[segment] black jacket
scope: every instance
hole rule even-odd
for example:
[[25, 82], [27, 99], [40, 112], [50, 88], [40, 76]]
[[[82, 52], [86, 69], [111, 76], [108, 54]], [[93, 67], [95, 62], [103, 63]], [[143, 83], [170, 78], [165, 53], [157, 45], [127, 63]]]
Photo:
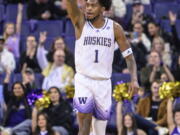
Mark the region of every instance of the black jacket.
[[34, 69], [32, 70], [35, 72], [36, 72], [40, 73], [41, 71], [40, 67], [38, 63], [38, 61], [36, 55], [36, 53], [33, 58], [30, 58], [30, 57], [26, 55], [26, 51], [22, 53], [20, 60], [20, 72], [22, 69], [24, 64], [26, 63], [28, 68]]
[[69, 103], [63, 100], [60, 100], [60, 104], [55, 106], [51, 104], [49, 108], [42, 110], [45, 112], [46, 112], [49, 117], [51, 125], [54, 126], [61, 126], [65, 128], [65, 130], [66, 128], [68, 132], [71, 133], [72, 129], [72, 108], [69, 104]]
[[19, 98], [15, 97], [12, 92], [13, 91], [9, 91], [8, 89], [8, 85], [9, 84], [5, 83], [3, 85], [3, 94], [5, 102], [7, 106], [7, 110], [3, 119], [3, 125], [6, 126], [11, 113], [11, 112], [15, 112], [18, 111], [19, 106], [22, 104], [25, 106], [25, 115], [26, 119], [30, 119], [31, 117], [31, 110], [30, 105], [29, 107], [25, 94], [23, 97]]
[[[141, 44], [137, 45], [131, 45], [133, 51], [133, 55], [134, 55], [137, 65], [137, 69], [140, 70], [146, 65], [146, 58], [147, 52], [145, 47]], [[114, 52], [113, 67], [113, 72], [122, 72], [123, 69], [127, 67], [125, 60], [122, 55], [119, 49], [118, 49]]]
[[46, 3], [37, 3], [36, 0], [30, 0], [28, 4], [27, 11], [28, 20], [29, 19], [36, 19], [40, 20], [44, 19], [40, 16], [46, 11], [48, 11], [52, 14], [51, 15], [50, 19], [59, 19], [60, 17], [64, 17], [68, 14], [67, 13], [66, 11], [59, 8], [54, 5], [54, 1], [52, 0], [50, 0]]

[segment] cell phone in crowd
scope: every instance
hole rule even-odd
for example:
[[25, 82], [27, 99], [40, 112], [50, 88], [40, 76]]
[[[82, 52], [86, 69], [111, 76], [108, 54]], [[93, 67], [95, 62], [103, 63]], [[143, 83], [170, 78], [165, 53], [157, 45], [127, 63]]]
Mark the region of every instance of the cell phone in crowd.
[[131, 43], [136, 44], [139, 42], [139, 33], [137, 32], [133, 32], [132, 34], [132, 38]]
[[138, 39], [139, 37], [139, 33], [137, 32], [133, 32], [133, 39]]

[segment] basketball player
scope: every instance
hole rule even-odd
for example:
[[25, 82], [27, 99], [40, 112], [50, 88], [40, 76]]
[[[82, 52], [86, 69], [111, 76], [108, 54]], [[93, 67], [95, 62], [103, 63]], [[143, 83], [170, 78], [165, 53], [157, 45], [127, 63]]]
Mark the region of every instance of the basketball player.
[[76, 73], [75, 78], [75, 87], [74, 106], [78, 112], [77, 117], [78, 117], [79, 131], [79, 135], [89, 135], [91, 123], [92, 122], [93, 135], [105, 135], [105, 132], [107, 121], [110, 115], [111, 103], [111, 91], [112, 91], [110, 78], [112, 71], [112, 64], [115, 46], [115, 42], [117, 42], [122, 53], [122, 54], [126, 60], [127, 66], [130, 72], [131, 76], [131, 91], [137, 90], [138, 88], [136, 65], [133, 55], [132, 50], [124, 34], [123, 30], [121, 26], [115, 22], [107, 18], [103, 18], [103, 12], [111, 7], [111, 0], [86, 0], [85, 5], [84, 13], [81, 12], [77, 5], [77, 0], [66, 0], [67, 10], [70, 17], [75, 28], [76, 39], [75, 52]]

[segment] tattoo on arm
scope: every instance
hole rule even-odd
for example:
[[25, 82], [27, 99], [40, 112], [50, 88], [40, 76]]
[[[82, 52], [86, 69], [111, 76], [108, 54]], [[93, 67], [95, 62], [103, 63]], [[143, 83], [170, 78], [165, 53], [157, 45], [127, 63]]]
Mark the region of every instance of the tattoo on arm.
[[[131, 47], [128, 41], [129, 40], [127, 40], [122, 27], [119, 24], [115, 23], [114, 24], [115, 38], [118, 44], [121, 51], [122, 52], [126, 50]], [[133, 81], [137, 81], [137, 69], [135, 60], [133, 54], [128, 55], [126, 58], [125, 56], [127, 66], [130, 72], [131, 76], [131, 80]]]
[[133, 55], [129, 55], [131, 56], [126, 57], [126, 60], [127, 66], [131, 75], [131, 80], [133, 81], [137, 81], [137, 68], [135, 60]]

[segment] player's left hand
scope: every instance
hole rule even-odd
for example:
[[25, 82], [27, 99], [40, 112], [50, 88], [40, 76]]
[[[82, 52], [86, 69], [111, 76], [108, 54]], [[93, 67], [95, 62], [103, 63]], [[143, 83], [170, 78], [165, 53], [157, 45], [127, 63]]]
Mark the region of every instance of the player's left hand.
[[133, 97], [133, 95], [138, 93], [139, 88], [139, 84], [138, 81], [131, 81], [130, 85], [130, 89], [129, 93], [130, 91], [130, 96]]

